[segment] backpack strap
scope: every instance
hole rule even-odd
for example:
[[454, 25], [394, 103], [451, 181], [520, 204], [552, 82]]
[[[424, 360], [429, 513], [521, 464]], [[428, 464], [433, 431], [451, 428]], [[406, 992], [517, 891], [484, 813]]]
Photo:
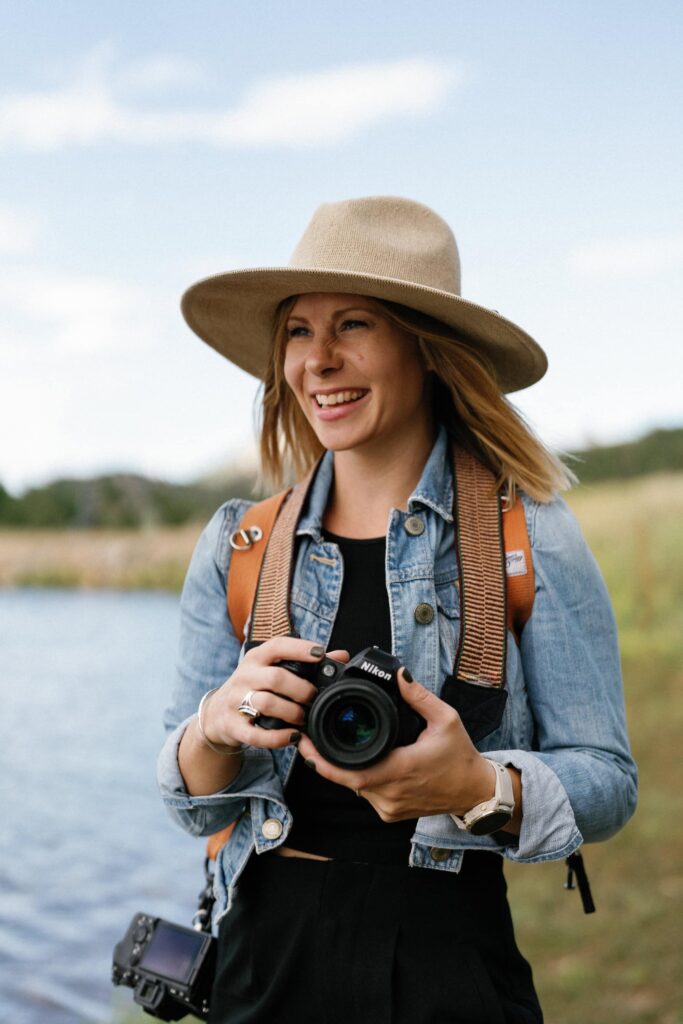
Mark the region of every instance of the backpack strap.
[[253, 606], [263, 559], [271, 533], [279, 512], [290, 491], [285, 490], [250, 507], [245, 513], [238, 528], [229, 538], [230, 545], [233, 550], [228, 574], [227, 597], [227, 611], [234, 630], [240, 641], [244, 642], [244, 628]]
[[507, 619], [507, 626], [513, 633], [518, 645], [524, 627], [531, 615], [535, 596], [535, 581], [530, 542], [523, 502], [517, 495], [513, 504], [505, 503], [503, 507], [502, 524], [505, 556]]
[[[244, 628], [254, 605], [261, 568], [275, 522], [283, 505], [291, 492], [287, 489], [250, 507], [230, 539], [233, 554], [228, 575], [227, 599], [229, 619], [238, 638], [244, 641]], [[505, 588], [506, 622], [519, 644], [522, 630], [531, 615], [535, 593], [534, 575], [530, 544], [523, 503], [518, 496], [513, 504], [503, 504], [502, 531], [505, 556]], [[249, 532], [255, 528], [259, 531], [253, 538]]]

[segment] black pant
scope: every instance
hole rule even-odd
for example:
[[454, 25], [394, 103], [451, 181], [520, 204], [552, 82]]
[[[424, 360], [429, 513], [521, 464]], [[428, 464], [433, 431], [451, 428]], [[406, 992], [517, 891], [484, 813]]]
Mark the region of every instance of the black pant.
[[212, 997], [211, 1024], [537, 1024], [543, 1020], [529, 966], [516, 947], [499, 855], [475, 852], [466, 854], [460, 874], [433, 870], [332, 861], [323, 862], [266, 855], [253, 856], [240, 881], [234, 907], [220, 925], [217, 971]]

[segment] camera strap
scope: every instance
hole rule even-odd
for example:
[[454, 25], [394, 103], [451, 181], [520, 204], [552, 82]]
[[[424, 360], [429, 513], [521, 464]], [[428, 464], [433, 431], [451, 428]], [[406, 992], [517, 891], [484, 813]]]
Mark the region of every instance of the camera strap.
[[[461, 633], [453, 676], [476, 685], [503, 688], [507, 628], [511, 629], [517, 641], [532, 609], [534, 593], [533, 565], [522, 501], [509, 504], [497, 493], [494, 475], [463, 447], [453, 448], [454, 516], [461, 610]], [[317, 464], [299, 484], [249, 508], [230, 540], [233, 551], [228, 577], [227, 598], [228, 614], [236, 635], [243, 641], [248, 622], [248, 641], [263, 641], [277, 635], [293, 635], [288, 601], [294, 562], [297, 524], [317, 469]]]

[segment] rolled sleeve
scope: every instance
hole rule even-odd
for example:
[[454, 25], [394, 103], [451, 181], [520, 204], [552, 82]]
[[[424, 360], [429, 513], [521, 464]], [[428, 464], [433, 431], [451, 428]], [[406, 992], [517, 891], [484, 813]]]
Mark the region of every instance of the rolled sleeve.
[[197, 797], [188, 794], [178, 764], [178, 748], [185, 730], [192, 718], [204, 693], [223, 684], [239, 662], [241, 644], [234, 632], [227, 613], [226, 595], [227, 575], [231, 553], [229, 537], [239, 522], [248, 503], [233, 500], [220, 507], [199, 537], [186, 577], [180, 602], [180, 636], [176, 678], [171, 700], [163, 719], [169, 734], [158, 758], [157, 777], [163, 800], [174, 819], [187, 831], [195, 835], [207, 835], [225, 828], [242, 813], [250, 796], [265, 796], [269, 799], [282, 799], [282, 792], [270, 752], [250, 749], [245, 753], [240, 773], [226, 789], [216, 793]]
[[534, 753], [510, 751], [490, 756], [515, 766], [522, 772], [524, 818], [516, 859], [543, 859], [543, 846], [574, 835], [588, 842], [607, 839], [625, 824], [636, 807], [637, 774], [627, 736], [616, 626], [605, 584], [576, 521], [565, 503], [558, 499], [549, 505], [535, 505], [529, 522], [536, 586], [533, 612], [521, 635], [521, 658], [535, 729]]

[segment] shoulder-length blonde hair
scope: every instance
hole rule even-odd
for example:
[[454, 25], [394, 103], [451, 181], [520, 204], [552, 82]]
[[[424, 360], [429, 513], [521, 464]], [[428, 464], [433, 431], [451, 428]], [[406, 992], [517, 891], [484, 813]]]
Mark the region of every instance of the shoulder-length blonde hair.
[[[512, 499], [519, 488], [539, 502], [548, 502], [574, 482], [573, 474], [538, 438], [498, 388], [494, 371], [482, 354], [450, 327], [408, 307], [372, 298], [388, 321], [412, 335], [420, 351], [426, 369], [434, 375], [433, 410], [435, 421], [443, 424], [451, 440], [470, 450], [494, 475], [497, 488]], [[284, 378], [284, 359], [287, 342], [287, 321], [298, 296], [292, 296], [281, 303], [275, 316], [273, 334], [273, 353], [263, 385], [260, 419], [260, 452], [263, 479], [279, 487], [285, 478], [304, 475], [324, 450]]]

